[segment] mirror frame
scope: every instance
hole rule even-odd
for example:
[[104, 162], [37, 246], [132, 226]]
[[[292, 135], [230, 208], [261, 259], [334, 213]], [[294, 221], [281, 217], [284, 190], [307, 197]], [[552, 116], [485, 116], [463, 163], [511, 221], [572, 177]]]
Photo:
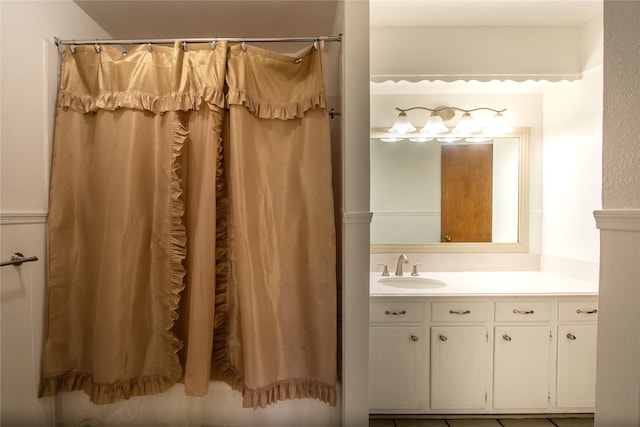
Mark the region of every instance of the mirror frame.
[[375, 254], [402, 253], [521, 253], [529, 251], [529, 220], [530, 216], [529, 203], [530, 194], [529, 139], [530, 132], [529, 128], [520, 127], [508, 134], [496, 135], [494, 137], [519, 137], [518, 155], [519, 153], [518, 176], [518, 242], [508, 243], [473, 242], [431, 243], [400, 243], [370, 244], [370, 253]]

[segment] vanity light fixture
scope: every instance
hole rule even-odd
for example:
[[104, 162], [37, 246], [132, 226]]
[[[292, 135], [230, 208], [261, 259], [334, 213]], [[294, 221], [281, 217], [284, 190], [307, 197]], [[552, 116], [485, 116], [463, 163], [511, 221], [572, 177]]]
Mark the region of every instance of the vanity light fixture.
[[[456, 107], [441, 106], [434, 109], [420, 106], [403, 109], [396, 107], [400, 114], [388, 132], [404, 134], [413, 132], [416, 130], [405, 112], [413, 110], [423, 110], [430, 111], [431, 114], [424, 126], [420, 129], [420, 133], [425, 133], [433, 136], [445, 133], [451, 132], [457, 135], [470, 135], [475, 134], [481, 131], [486, 134], [497, 135], [511, 132], [513, 129], [502, 114], [506, 109], [498, 110], [487, 107], [482, 107], [471, 109], [464, 109]], [[470, 113], [481, 110], [487, 110], [496, 113], [484, 129]], [[456, 111], [463, 113], [461, 118], [455, 127], [451, 130], [444, 123], [454, 118]]]

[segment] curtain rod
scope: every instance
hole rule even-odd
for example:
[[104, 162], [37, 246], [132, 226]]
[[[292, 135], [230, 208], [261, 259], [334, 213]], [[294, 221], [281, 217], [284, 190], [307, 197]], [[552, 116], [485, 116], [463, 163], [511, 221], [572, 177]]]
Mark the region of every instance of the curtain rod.
[[204, 38], [165, 39], [136, 39], [114, 40], [105, 39], [87, 40], [63, 40], [55, 38], [56, 45], [121, 45], [144, 44], [172, 44], [177, 40], [186, 43], [210, 43], [216, 41], [226, 41], [230, 43], [239, 43], [246, 42], [250, 43], [269, 42], [314, 42], [318, 41], [335, 42], [342, 42], [342, 33], [337, 36], [298, 37], [268, 38], [228, 38], [224, 37]]

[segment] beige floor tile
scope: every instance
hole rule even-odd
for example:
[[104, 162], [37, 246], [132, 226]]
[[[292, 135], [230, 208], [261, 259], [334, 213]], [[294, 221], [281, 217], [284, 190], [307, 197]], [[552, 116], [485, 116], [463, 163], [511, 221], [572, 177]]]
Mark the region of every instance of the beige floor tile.
[[558, 427], [594, 427], [594, 419], [592, 418], [579, 419], [551, 419]]
[[555, 427], [553, 423], [546, 419], [499, 419], [500, 423], [505, 427]]
[[369, 427], [394, 427], [394, 425], [393, 420], [389, 419], [372, 419], [370, 420], [369, 421]]
[[442, 420], [415, 420], [403, 419], [401, 420], [395, 420], [396, 427], [447, 427], [446, 421]]
[[452, 419], [447, 421], [450, 427], [500, 427], [500, 424], [496, 420], [492, 419], [466, 419], [454, 420]]

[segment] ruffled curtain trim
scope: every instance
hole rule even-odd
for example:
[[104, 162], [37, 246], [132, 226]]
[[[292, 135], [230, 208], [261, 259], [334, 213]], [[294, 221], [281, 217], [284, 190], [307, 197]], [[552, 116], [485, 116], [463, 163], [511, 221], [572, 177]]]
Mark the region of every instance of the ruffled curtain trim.
[[218, 151], [216, 169], [216, 245], [215, 256], [216, 270], [215, 274], [216, 280], [214, 326], [213, 349], [211, 379], [223, 381], [237, 391], [242, 391], [244, 384], [243, 375], [233, 363], [229, 346], [229, 340], [231, 324], [230, 289], [231, 261], [229, 228], [230, 202], [228, 194], [227, 179], [224, 166], [225, 158], [223, 140], [219, 137], [218, 144]]
[[268, 100], [252, 97], [240, 88], [228, 87], [227, 100], [229, 105], [244, 105], [250, 113], [256, 117], [264, 119], [277, 119], [286, 120], [304, 117], [305, 112], [309, 110], [320, 108], [327, 109], [326, 100], [323, 92], [317, 93], [306, 98], [284, 103], [280, 103]]
[[168, 245], [170, 292], [169, 299], [170, 319], [166, 327], [166, 332], [173, 348], [174, 353], [171, 357], [178, 368], [177, 382], [182, 372], [177, 354], [184, 344], [177, 338], [172, 330], [175, 322], [178, 317], [178, 310], [180, 299], [180, 294], [184, 288], [184, 278], [186, 271], [182, 261], [186, 258], [187, 245], [186, 228], [182, 221], [185, 210], [181, 197], [182, 193], [181, 181], [177, 173], [181, 167], [180, 159], [184, 145], [189, 135], [188, 129], [182, 122], [179, 113], [174, 117], [173, 130], [173, 139], [171, 149], [171, 164], [170, 181], [171, 179], [169, 206], [169, 223], [168, 227], [169, 241]]
[[107, 404], [137, 396], [156, 394], [163, 393], [176, 383], [174, 375], [168, 376], [144, 376], [136, 378], [126, 382], [106, 384], [96, 383], [91, 375], [83, 372], [71, 372], [52, 377], [45, 378], [40, 385], [39, 397], [44, 397], [53, 396], [59, 392], [69, 392], [78, 390], [82, 390], [88, 395], [91, 402], [97, 404]]
[[337, 395], [335, 385], [331, 385], [315, 380], [292, 379], [288, 380], [279, 381], [268, 386], [252, 389], [245, 387], [243, 391], [243, 407], [250, 408], [263, 408], [278, 401], [303, 398], [313, 398], [329, 404], [334, 407], [337, 402]]
[[212, 86], [205, 86], [200, 93], [175, 93], [159, 96], [137, 91], [111, 92], [102, 92], [95, 96], [78, 94], [71, 91], [59, 90], [58, 106], [84, 113], [94, 112], [100, 109], [113, 111], [119, 108], [125, 108], [150, 111], [156, 114], [172, 111], [182, 111], [199, 110], [203, 103], [207, 104], [209, 108], [224, 108], [225, 102], [225, 97], [223, 92], [220, 88]]

